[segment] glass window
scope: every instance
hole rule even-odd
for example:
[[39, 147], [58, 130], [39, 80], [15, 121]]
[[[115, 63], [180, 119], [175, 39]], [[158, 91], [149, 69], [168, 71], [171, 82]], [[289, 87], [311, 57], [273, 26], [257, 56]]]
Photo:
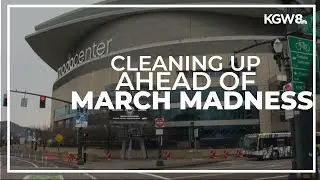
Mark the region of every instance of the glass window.
[[176, 90], [174, 90], [170, 92], [170, 102], [173, 103], [179, 103], [180, 101], [180, 90], [178, 89]]
[[285, 139], [283, 138], [279, 139], [277, 139], [277, 145], [278, 147], [282, 147], [285, 146]]
[[285, 137], [285, 146], [291, 146], [291, 137]]
[[320, 136], [316, 136], [316, 144], [320, 144]]
[[69, 128], [70, 126], [70, 119], [67, 119], [66, 122], [66, 128]]
[[70, 114], [71, 110], [71, 106], [70, 105], [66, 105], [65, 108], [65, 110], [66, 114]]
[[58, 126], [60, 129], [63, 125], [63, 122], [61, 121], [58, 122]]
[[209, 110], [201, 110], [201, 114], [200, 112], [201, 116], [201, 120], [210, 120], [211, 117], [210, 116], [211, 112], [210, 114], [210, 109], [212, 108], [207, 109]]
[[66, 108], [64, 105], [63, 107], [56, 109], [54, 113], [55, 118], [66, 116]]
[[171, 115], [170, 120], [173, 120], [174, 121], [178, 119], [179, 115], [181, 112], [181, 110], [177, 108], [173, 108], [175, 109], [171, 109]]
[[275, 147], [277, 146], [277, 139], [275, 138], [264, 138], [262, 139], [263, 145], [264, 148], [268, 148], [272, 146]]
[[208, 89], [201, 91], [202, 101], [203, 102], [205, 102], [211, 90], [211, 88], [208, 88]]

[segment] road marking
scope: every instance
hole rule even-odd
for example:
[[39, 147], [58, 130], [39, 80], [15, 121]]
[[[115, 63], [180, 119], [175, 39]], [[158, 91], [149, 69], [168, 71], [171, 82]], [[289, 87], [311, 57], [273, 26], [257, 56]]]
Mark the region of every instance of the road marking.
[[240, 165], [230, 166], [214, 167], [215, 166], [208, 167], [204, 167], [190, 168], [187, 169], [202, 169], [209, 168], [214, 170], [229, 169], [237, 168], [242, 167], [254, 167], [252, 166], [257, 167], [273, 167], [284, 166], [290, 163], [285, 163], [283, 164], [269, 164], [261, 166], [262, 165], [254, 164], [246, 164]]
[[61, 175], [27, 175], [22, 179], [27, 180], [38, 180], [43, 179], [58, 180], [64, 180], [63, 176]]
[[[10, 166], [11, 169], [35, 169], [33, 167], [19, 166]], [[45, 166], [41, 167], [43, 166], [39, 166], [39, 169], [52, 169], [52, 167], [47, 167]]]
[[206, 177], [210, 176], [208, 177], [215, 176], [220, 176], [233, 174], [235, 173], [226, 173], [222, 174], [205, 174], [197, 175], [185, 176], [172, 178], [175, 180], [176, 179], [181, 179], [196, 178]]
[[262, 180], [271, 179], [284, 178], [288, 177], [288, 175], [284, 175], [280, 176], [276, 176], [268, 177], [253, 179], [254, 180]]
[[53, 167], [57, 168], [59, 167], [53, 164], [49, 163], [49, 165], [51, 165]]
[[153, 177], [160, 179], [167, 180], [171, 180], [173, 179], [162, 176], [157, 175], [148, 173], [138, 173], [141, 174]]
[[[222, 173], [218, 174], [203, 174], [199, 175], [185, 176], [173, 178], [174, 179], [181, 179], [196, 178], [206, 177], [210, 176], [208, 177], [215, 176], [220, 176], [234, 174], [238, 174], [236, 173], [225, 173], [221, 174]], [[283, 165], [278, 165], [274, 164], [272, 165], [260, 166], [260, 168], [265, 167], [263, 168], [270, 167], [276, 167], [281, 166]], [[243, 166], [239, 166], [237, 167], [241, 167]], [[253, 166], [255, 165], [250, 165]], [[259, 179], [254, 179], [257, 180]], [[220, 167], [219, 169], [221, 169]]]
[[30, 175], [27, 175], [22, 179], [25, 180], [29, 179]]
[[83, 174], [85, 175], [91, 179], [97, 179], [97, 178], [87, 173]]
[[34, 166], [34, 167], [38, 168], [40, 167], [35, 164], [26, 160], [21, 160], [23, 159], [16, 158], [16, 160], [20, 161], [25, 162]]

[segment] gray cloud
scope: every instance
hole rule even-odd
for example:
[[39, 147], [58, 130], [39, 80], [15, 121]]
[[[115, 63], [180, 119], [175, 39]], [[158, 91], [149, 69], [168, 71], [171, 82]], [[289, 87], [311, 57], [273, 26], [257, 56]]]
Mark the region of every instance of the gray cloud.
[[[35, 26], [49, 19], [69, 11], [74, 10], [69, 8], [12, 8], [10, 15], [10, 63], [11, 85], [11, 89], [14, 89], [42, 94], [50, 96], [52, 95], [52, 87], [53, 83], [57, 77], [57, 73], [44, 63], [31, 48], [24, 39], [25, 36], [33, 32]], [[11, 116], [10, 120], [20, 125], [27, 126], [34, 126], [49, 125], [51, 108], [51, 101], [47, 100], [46, 109], [39, 109], [39, 97], [27, 95], [28, 101], [28, 107], [24, 108], [20, 107], [21, 98], [25, 95], [21, 94], [11, 93]], [[28, 0], [27, 2], [24, 0], [2, 0], [1, 14], [2, 29], [1, 68], [1, 96], [6, 93], [7, 87], [7, 38], [7, 5], [10, 4], [92, 4], [98, 2], [97, 0], [57, 0], [53, 1], [33, 0]], [[7, 120], [7, 108], [1, 107], [1, 116], [2, 120]]]

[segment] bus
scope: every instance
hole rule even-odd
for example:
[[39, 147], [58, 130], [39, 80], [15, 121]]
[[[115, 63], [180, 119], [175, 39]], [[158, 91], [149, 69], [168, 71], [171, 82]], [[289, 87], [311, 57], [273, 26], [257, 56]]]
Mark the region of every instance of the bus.
[[[260, 134], [248, 134], [244, 136], [243, 141], [243, 153], [244, 157], [253, 158], [255, 158], [261, 160], [272, 159], [289, 158], [292, 156], [291, 145], [291, 133], [264, 133]], [[320, 132], [317, 132], [316, 143], [316, 150], [317, 156], [319, 155], [320, 151]]]

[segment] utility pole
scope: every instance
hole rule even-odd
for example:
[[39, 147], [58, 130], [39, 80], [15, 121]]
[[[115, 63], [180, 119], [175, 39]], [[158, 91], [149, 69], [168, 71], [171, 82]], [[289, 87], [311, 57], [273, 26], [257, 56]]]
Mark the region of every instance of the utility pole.
[[84, 150], [83, 157], [83, 162], [86, 163], [87, 161], [87, 152], [88, 138], [88, 133], [84, 133], [84, 139], [83, 152]]
[[[82, 154], [84, 146], [84, 132], [82, 127], [81, 127], [77, 129], [77, 136], [78, 154], [78, 164], [80, 165], [84, 163]], [[53, 97], [48, 96], [35, 93], [27, 92], [26, 91], [10, 90], [10, 92], [26, 94], [31, 95], [42, 97], [48, 98], [54, 100], [62, 102], [69, 104], [72, 104], [72, 102], [60, 99]], [[31, 148], [33, 149], [34, 145], [36, 148], [36, 142], [33, 142], [32, 140]]]
[[78, 165], [82, 165], [84, 163], [83, 160], [82, 156], [84, 141], [84, 135], [83, 137], [84, 132], [82, 127], [79, 127], [78, 132]]
[[[301, 59], [301, 57], [308, 57], [312, 56], [313, 49], [311, 44], [312, 40], [312, 35], [308, 36], [302, 33], [302, 29], [300, 25], [296, 24], [292, 25], [287, 25], [287, 32], [288, 44], [290, 52], [290, 66], [285, 67], [288, 83], [291, 83], [293, 91], [297, 93], [304, 91], [309, 91], [313, 92], [312, 73], [312, 63], [313, 65], [312, 58]], [[313, 170], [313, 157], [317, 155], [313, 154], [313, 138], [315, 138], [313, 132], [313, 108], [310, 109], [302, 111], [296, 110], [293, 111], [293, 118], [288, 121], [290, 121], [291, 135], [292, 157], [292, 170]], [[312, 13], [312, 9], [307, 9], [297, 8], [295, 9], [290, 8], [286, 9], [286, 14], [290, 15], [298, 13], [305, 15]], [[313, 174], [290, 174], [288, 179], [311, 179]], [[306, 1], [304, 2], [293, 0], [283, 0], [283, 4], [314, 4], [315, 2]], [[304, 62], [311, 63], [311, 66], [309, 68], [301, 67], [303, 71], [297, 69], [296, 65], [301, 63], [299, 62]], [[304, 44], [300, 44], [301, 48], [297, 48], [298, 41]], [[306, 72], [310, 74], [306, 78], [305, 76]], [[312, 24], [310, 21], [308, 24]], [[307, 45], [310, 48], [306, 48]], [[311, 48], [311, 54], [309, 53]], [[298, 105], [300, 103], [297, 101]]]
[[[162, 153], [163, 137], [163, 127], [156, 127], [156, 135], [158, 135], [158, 145], [159, 143], [158, 150], [158, 158], [156, 164], [158, 166], [164, 166], [163, 156]], [[162, 123], [163, 121], [163, 111], [164, 105], [163, 103], [159, 103], [159, 119], [162, 119]]]

